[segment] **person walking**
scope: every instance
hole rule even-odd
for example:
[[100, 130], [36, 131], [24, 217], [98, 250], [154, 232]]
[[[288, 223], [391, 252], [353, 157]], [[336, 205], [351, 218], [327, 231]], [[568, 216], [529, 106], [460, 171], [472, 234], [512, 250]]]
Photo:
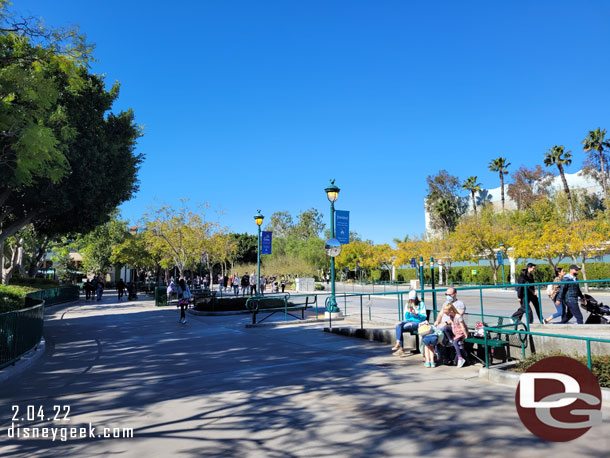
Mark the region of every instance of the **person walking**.
[[[561, 317], [562, 319], [565, 315], [564, 308], [565, 308], [563, 304], [557, 304], [556, 300], [558, 297], [559, 291], [562, 285], [558, 284], [548, 285], [547, 290], [547, 294], [553, 303], [556, 308], [556, 313], [546, 318], [543, 323], [547, 324], [550, 323], [553, 319]], [[552, 283], [558, 283], [563, 281], [563, 277], [567, 274], [563, 268], [555, 268], [555, 275]]]
[[234, 296], [237, 297], [239, 296], [240, 278], [238, 274], [236, 273], [235, 273], [232, 278], [231, 283], [232, 286], [234, 291]]
[[561, 323], [567, 323], [572, 317], [576, 318], [578, 324], [583, 324], [583, 316], [580, 310], [578, 300], [583, 299], [584, 304], [586, 304], [586, 300], [580, 288], [578, 283], [576, 283], [580, 269], [577, 265], [573, 264], [569, 267], [569, 273], [563, 277], [563, 282], [569, 282], [562, 285], [556, 298], [555, 306], [563, 304], [566, 306], [563, 309], [564, 314]]
[[104, 286], [105, 286], [103, 279], [100, 277], [97, 282], [97, 288], [96, 295], [97, 293], [96, 299], [97, 301], [101, 301], [104, 290]]
[[85, 292], [86, 300], [87, 300], [91, 299], [93, 287], [89, 279], [87, 279], [83, 286], [84, 292]]
[[180, 317], [179, 322], [185, 325], [187, 321], [186, 316], [186, 309], [188, 308], [189, 302], [191, 295], [190, 290], [184, 279], [185, 278], [181, 278], [178, 283], [178, 305], [180, 308]]
[[280, 284], [281, 288], [281, 292], [284, 293], [286, 285], [286, 281], [284, 277], [282, 277]]
[[242, 277], [241, 279], [241, 283], [242, 295], [244, 296], [247, 294], [250, 287], [250, 280], [249, 276], [246, 272]]
[[[519, 322], [526, 311], [527, 306], [527, 313], [529, 317], [529, 324], [533, 323], [533, 316], [531, 308], [528, 304], [532, 304], [540, 322], [544, 323], [541, 315], [540, 306], [534, 285], [532, 286], [527, 286], [527, 304], [525, 304], [525, 285], [516, 287], [518, 295], [518, 298], [520, 305], [519, 309], [511, 316]], [[525, 269], [522, 270], [518, 278], [517, 283], [522, 285], [532, 283], [534, 283], [534, 279], [533, 275], [536, 268], [536, 265], [532, 263], [528, 263]]]
[[266, 290], [267, 280], [268, 279], [264, 276], [262, 276], [260, 282], [261, 295], [264, 295]]
[[117, 283], [118, 301], [120, 302], [125, 292], [126, 285], [122, 278], [121, 277]]
[[250, 290], [250, 294], [252, 295], [256, 295], [257, 293], [257, 277], [254, 271], [253, 271], [249, 278]]

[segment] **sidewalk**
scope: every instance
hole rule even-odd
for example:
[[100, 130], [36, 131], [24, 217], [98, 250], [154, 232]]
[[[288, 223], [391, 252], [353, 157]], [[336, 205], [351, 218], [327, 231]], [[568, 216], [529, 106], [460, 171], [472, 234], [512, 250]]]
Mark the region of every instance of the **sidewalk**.
[[[424, 368], [421, 356], [393, 357], [387, 345], [322, 332], [326, 323], [296, 324], [292, 326], [244, 328], [252, 319], [248, 316], [201, 317], [189, 315], [187, 325], [179, 325], [176, 307], [155, 307], [150, 299], [118, 304], [106, 297], [102, 302], [55, 308], [45, 326], [48, 348], [44, 358], [19, 378], [1, 385], [0, 393], [4, 414], [0, 419], [0, 455], [32, 457], [53, 454], [68, 457], [120, 454], [127, 457], [156, 456], [486, 456], [603, 456], [610, 448], [610, 408], [604, 407], [604, 424], [570, 443], [545, 443], [529, 433], [520, 422], [514, 406], [514, 388], [482, 382], [477, 377], [478, 365], [459, 369], [451, 367]], [[42, 407], [51, 411], [53, 405], [70, 405], [70, 426], [88, 424], [134, 428], [134, 439], [99, 439], [66, 441], [7, 439], [11, 416], [11, 405]]]

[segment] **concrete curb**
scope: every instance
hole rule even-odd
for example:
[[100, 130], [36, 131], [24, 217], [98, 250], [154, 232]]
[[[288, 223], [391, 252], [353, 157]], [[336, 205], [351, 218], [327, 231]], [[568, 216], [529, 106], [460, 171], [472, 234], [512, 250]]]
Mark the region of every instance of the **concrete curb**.
[[[516, 365], [516, 362], [509, 362], [489, 368], [482, 367], [479, 371], [479, 377], [492, 383], [500, 384], [514, 387], [516, 388], [519, 382], [520, 373], [510, 371], [510, 369]], [[610, 389], [606, 388], [601, 388], [602, 398], [603, 401], [610, 401]]]
[[20, 374], [35, 363], [45, 353], [46, 345], [45, 339], [43, 337], [37, 346], [27, 352], [18, 360], [12, 365], [6, 367], [0, 371], [0, 384], [6, 381], [10, 378]]
[[329, 328], [325, 327], [323, 332], [328, 332], [346, 336], [360, 338], [371, 341], [376, 341], [388, 344], [393, 344], [395, 341], [395, 332], [390, 329], [364, 329], [349, 327]]
[[[319, 323], [323, 323], [328, 321], [328, 319], [307, 319], [303, 320], [295, 319], [290, 321], [272, 322], [261, 323], [253, 324], [246, 324], [245, 326], [246, 328], [265, 327], [273, 327], [288, 326], [306, 324]], [[333, 318], [333, 322], [336, 321], [342, 321], [345, 319], [341, 317], [342, 318]]]
[[242, 310], [234, 311], [214, 312], [204, 311], [200, 311], [193, 309], [188, 309], [188, 313], [193, 315], [200, 316], [223, 316], [234, 315], [247, 314], [251, 314], [252, 312], [247, 310], [241, 311]]

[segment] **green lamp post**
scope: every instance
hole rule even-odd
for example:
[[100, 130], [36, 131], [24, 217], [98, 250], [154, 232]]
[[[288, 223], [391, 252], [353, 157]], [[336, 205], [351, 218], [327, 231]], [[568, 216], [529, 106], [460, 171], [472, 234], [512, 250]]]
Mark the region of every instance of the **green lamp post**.
[[256, 210], [259, 212], [254, 217], [256, 223], [258, 227], [258, 232], [257, 255], [257, 288], [256, 292], [257, 296], [260, 295], [260, 262], [261, 240], [261, 227], [264, 217], [261, 213], [261, 210]]
[[331, 257], [331, 295], [328, 301], [327, 309], [329, 313], [337, 313], [340, 311], [337, 305], [335, 295], [335, 256], [339, 254], [340, 250], [340, 245], [335, 238], [335, 226], [334, 228], [335, 213], [334, 202], [337, 200], [340, 188], [335, 185], [334, 180], [330, 180], [330, 185], [325, 190], [328, 199], [330, 203], [331, 215], [331, 239], [326, 243], [329, 244], [334, 245], [334, 251], [327, 249], [327, 251]]

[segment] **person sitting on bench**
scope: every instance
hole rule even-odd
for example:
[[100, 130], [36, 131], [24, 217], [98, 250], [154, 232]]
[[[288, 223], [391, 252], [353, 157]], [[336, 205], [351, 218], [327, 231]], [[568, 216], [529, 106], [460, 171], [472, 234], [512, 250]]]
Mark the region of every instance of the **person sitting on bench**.
[[405, 320], [396, 324], [396, 343], [392, 348], [393, 354], [397, 356], [404, 355], [404, 343], [403, 332], [412, 332], [418, 329], [418, 324], [426, 320], [426, 308], [424, 303], [417, 296], [417, 292], [413, 290], [409, 292], [408, 299], [407, 308], [404, 316]]

